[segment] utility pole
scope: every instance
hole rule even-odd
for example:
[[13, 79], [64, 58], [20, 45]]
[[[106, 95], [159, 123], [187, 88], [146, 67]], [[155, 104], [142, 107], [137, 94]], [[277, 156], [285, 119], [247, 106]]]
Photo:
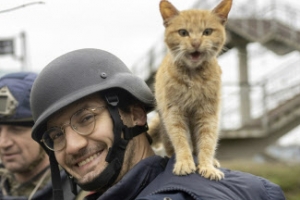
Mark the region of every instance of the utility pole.
[[21, 67], [21, 71], [26, 71], [28, 66], [27, 65], [27, 50], [26, 43], [27, 45], [26, 38], [26, 34], [23, 30], [23, 33], [22, 31], [20, 35], [21, 39], [22, 47], [21, 46], [22, 50], [22, 56], [19, 58], [22, 64]]
[[[14, 59], [19, 60], [21, 63], [21, 71], [26, 71], [28, 66], [27, 65], [27, 48], [26, 35], [24, 30], [20, 35], [21, 43], [21, 54], [20, 56], [16, 55], [16, 50], [15, 52], [16, 44], [16, 39], [15, 37], [7, 38], [0, 39], [0, 56], [3, 55], [7, 55], [11, 54], [12, 55]], [[18, 6], [3, 10], [0, 10], [0, 14], [2, 14], [13, 11], [29, 6], [37, 4], [45, 4], [44, 2], [40, 1], [34, 1], [36, 2], [32, 2], [24, 4]]]

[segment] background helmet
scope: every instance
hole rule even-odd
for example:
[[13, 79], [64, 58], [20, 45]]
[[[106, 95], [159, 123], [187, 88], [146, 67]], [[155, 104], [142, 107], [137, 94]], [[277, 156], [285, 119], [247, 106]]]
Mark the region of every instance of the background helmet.
[[35, 123], [32, 134], [33, 139], [40, 142], [42, 135], [46, 129], [46, 123], [48, 118], [57, 111], [73, 102], [93, 93], [109, 89], [118, 88], [128, 92], [139, 101], [144, 104], [147, 111], [153, 110], [154, 104], [154, 97], [150, 89], [143, 80], [132, 74], [123, 62], [118, 58], [112, 54], [102, 50], [96, 49], [81, 49], [62, 55], [47, 65], [41, 72], [34, 83], [31, 96], [31, 105], [33, 116]]
[[30, 106], [30, 94], [33, 82], [37, 76], [37, 73], [27, 72], [19, 72], [15, 73], [11, 73], [4, 76], [0, 78], [0, 124], [11, 124], [29, 126], [33, 126], [33, 120], [31, 111]]

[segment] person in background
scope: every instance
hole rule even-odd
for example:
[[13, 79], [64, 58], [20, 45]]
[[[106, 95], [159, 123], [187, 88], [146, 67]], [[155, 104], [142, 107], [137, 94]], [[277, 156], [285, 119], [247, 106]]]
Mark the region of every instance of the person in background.
[[[0, 170], [0, 200], [21, 200], [25, 199], [46, 200], [54, 200], [52, 193], [51, 174], [48, 156], [40, 145], [31, 138], [32, 127], [34, 124], [30, 107], [29, 99], [32, 85], [37, 75], [36, 73], [28, 72], [9, 73], [0, 78], [0, 156], [2, 167]], [[60, 174], [62, 178], [62, 187], [64, 187], [65, 195], [65, 199], [75, 199], [74, 195], [71, 191], [67, 179], [66, 173], [62, 170]]]
[[[35, 123], [32, 133], [32, 138], [44, 148], [50, 157], [53, 177], [60, 175], [57, 173], [58, 165], [65, 169], [71, 178], [72, 185], [78, 185], [83, 189], [92, 192], [85, 199], [90, 200], [181, 200], [190, 200], [194, 199], [211, 200], [261, 200], [265, 199], [274, 200], [281, 200], [286, 199], [280, 187], [266, 179], [249, 174], [221, 168], [226, 177], [220, 181], [214, 181], [207, 179], [196, 173], [185, 176], [177, 176], [172, 173], [173, 167], [175, 161], [174, 156], [170, 158], [164, 158], [154, 154], [150, 144], [151, 140], [147, 133], [147, 113], [154, 109], [155, 99], [150, 89], [143, 80], [134, 75], [130, 71], [120, 59], [111, 53], [97, 49], [80, 49], [65, 54], [50, 62], [41, 72], [33, 85], [31, 97], [31, 106]], [[64, 192], [59, 186], [59, 178], [52, 178], [56, 199], [60, 199]]]

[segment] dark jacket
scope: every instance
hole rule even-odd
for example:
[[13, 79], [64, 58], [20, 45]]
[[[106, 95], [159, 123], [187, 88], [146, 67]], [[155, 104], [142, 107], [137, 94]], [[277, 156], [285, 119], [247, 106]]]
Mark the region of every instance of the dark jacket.
[[143, 160], [139, 163], [130, 171], [125, 175], [121, 181], [101, 195], [97, 194], [90, 195], [87, 199], [108, 200], [130, 200], [132, 199], [141, 200], [195, 200], [193, 199], [204, 200], [284, 200], [285, 198], [281, 188], [277, 185], [263, 178], [246, 173], [224, 169], [220, 169], [225, 173], [225, 178], [220, 181], [212, 181], [202, 177], [197, 173], [185, 176], [177, 176], [172, 173], [174, 162], [174, 158], [169, 159], [156, 156], [154, 156]]

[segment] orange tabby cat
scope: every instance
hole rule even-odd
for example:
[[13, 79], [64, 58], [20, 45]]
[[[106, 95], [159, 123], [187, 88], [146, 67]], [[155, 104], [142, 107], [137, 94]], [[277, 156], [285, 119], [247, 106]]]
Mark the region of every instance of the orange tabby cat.
[[[203, 10], [188, 10], [179, 12], [170, 2], [163, 0], [160, 3], [160, 11], [164, 22], [165, 30], [165, 42], [169, 51], [162, 63], [157, 72], [155, 86], [155, 95], [157, 102], [157, 110], [161, 120], [155, 119], [150, 123], [150, 129], [149, 133], [156, 143], [158, 134], [162, 139], [168, 156], [172, 155], [175, 150], [176, 160], [173, 173], [177, 175], [184, 175], [193, 173], [197, 170], [199, 174], [212, 180], [219, 180], [223, 178], [224, 174], [213, 166], [220, 167], [218, 161], [214, 158], [218, 140], [218, 130], [221, 90], [221, 71], [216, 58], [219, 53], [222, 49], [226, 39], [225, 32], [225, 25], [228, 14], [231, 8], [232, 0], [224, 0], [215, 8], [211, 11]], [[192, 156], [192, 152], [197, 155], [197, 168]]]

